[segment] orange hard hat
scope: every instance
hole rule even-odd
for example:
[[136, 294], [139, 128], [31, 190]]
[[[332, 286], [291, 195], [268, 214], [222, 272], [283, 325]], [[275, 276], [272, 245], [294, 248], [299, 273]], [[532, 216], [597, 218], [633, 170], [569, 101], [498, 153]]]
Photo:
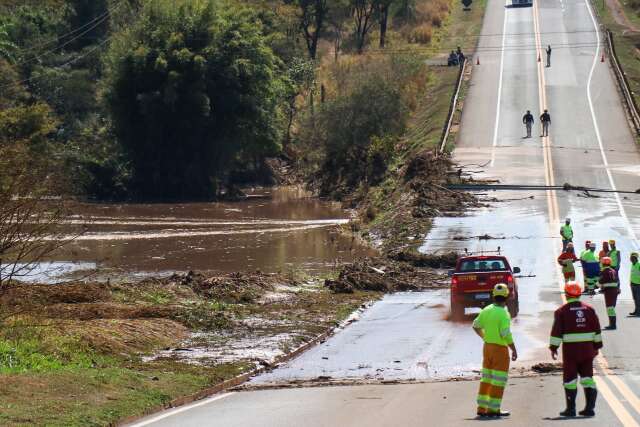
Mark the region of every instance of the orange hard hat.
[[582, 293], [582, 290], [580, 286], [577, 282], [573, 281], [569, 282], [565, 285], [565, 294], [570, 297], [580, 297]]
[[610, 257], [603, 257], [601, 261], [603, 265], [608, 266], [610, 266], [612, 261]]

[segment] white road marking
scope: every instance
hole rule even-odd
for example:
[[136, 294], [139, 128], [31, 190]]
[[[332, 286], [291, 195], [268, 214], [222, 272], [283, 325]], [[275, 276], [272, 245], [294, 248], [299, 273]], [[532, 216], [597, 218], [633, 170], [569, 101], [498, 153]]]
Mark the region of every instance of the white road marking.
[[206, 405], [218, 400], [221, 400], [235, 394], [234, 392], [231, 392], [215, 396], [192, 404], [183, 406], [180, 407], [144, 421], [130, 425], [130, 427], [141, 427], [150, 425], [166, 418], [171, 417], [183, 412], [193, 409], [197, 407]]
[[[609, 164], [603, 145], [599, 127], [596, 117], [591, 94], [591, 84], [596, 65], [597, 65], [600, 48], [600, 34], [589, 0], [585, 0], [585, 4], [589, 13], [591, 19], [594, 26], [596, 37], [596, 51], [594, 57], [587, 84], [587, 96], [596, 135], [602, 159], [610, 185], [612, 190], [617, 190], [616, 186], [609, 168]], [[621, 199], [618, 193], [613, 193], [621, 216], [626, 223], [630, 235], [632, 239], [632, 243], [635, 249], [639, 249], [637, 238], [622, 204]]]
[[493, 167], [495, 163], [495, 148], [497, 145], [498, 135], [500, 116], [500, 109], [502, 88], [503, 80], [504, 58], [506, 36], [507, 16], [507, 8], [509, 0], [505, 0], [504, 16], [503, 21], [503, 29], [502, 36], [501, 53], [500, 66], [498, 86], [497, 103], [496, 110], [496, 116], [493, 139], [491, 161], [490, 166]]

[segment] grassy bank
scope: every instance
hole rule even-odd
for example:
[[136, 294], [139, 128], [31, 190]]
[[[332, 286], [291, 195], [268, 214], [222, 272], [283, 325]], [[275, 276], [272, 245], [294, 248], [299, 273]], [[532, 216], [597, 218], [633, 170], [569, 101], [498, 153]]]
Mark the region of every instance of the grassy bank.
[[[206, 278], [197, 275], [121, 285], [100, 284], [36, 285], [13, 285], [0, 291], [1, 320], [0, 342], [0, 425], [94, 426], [105, 425], [167, 403], [176, 398], [192, 394], [261, 365], [268, 364], [272, 356], [283, 354], [331, 328], [366, 301], [378, 298], [380, 293], [354, 290], [350, 293], [334, 293], [320, 285], [299, 284], [285, 277], [261, 275], [234, 275]], [[216, 349], [209, 357], [193, 358], [199, 349]], [[264, 351], [264, 359], [257, 359], [250, 350]]]
[[627, 1], [613, 2], [610, 6], [604, 1], [597, 1], [595, 4], [601, 23], [613, 33], [616, 52], [621, 66], [626, 76], [636, 103], [640, 103], [640, 52], [638, 48], [640, 45], [640, 17], [639, 13], [640, 9], [637, 4]]
[[[446, 158], [437, 158], [431, 154], [438, 149], [458, 74], [458, 67], [430, 66], [428, 84], [406, 131], [396, 149], [396, 156], [382, 185], [371, 188], [361, 211], [363, 233], [371, 240], [378, 242], [384, 251], [391, 252], [406, 248], [415, 249], [429, 229], [433, 217], [445, 214], [458, 214], [471, 205], [475, 205], [475, 200], [466, 194], [450, 192], [443, 188], [445, 184], [456, 181], [456, 176], [450, 173], [452, 165]], [[472, 11], [465, 11], [458, 3], [453, 3], [450, 16], [434, 38], [434, 52], [445, 52], [460, 44], [466, 53], [474, 51], [478, 38], [487, 1], [474, 2]], [[454, 125], [447, 151], [453, 150], [461, 113], [458, 109], [454, 116]], [[460, 95], [460, 105], [463, 105], [469, 82], [469, 73], [464, 80]]]

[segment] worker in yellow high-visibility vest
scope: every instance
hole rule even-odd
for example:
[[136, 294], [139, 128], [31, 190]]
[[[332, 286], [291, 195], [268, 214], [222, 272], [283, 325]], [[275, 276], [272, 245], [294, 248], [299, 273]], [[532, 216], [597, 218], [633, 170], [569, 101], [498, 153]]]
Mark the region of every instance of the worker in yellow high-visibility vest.
[[510, 363], [509, 348], [511, 349], [511, 361], [517, 360], [517, 352], [511, 332], [511, 317], [506, 307], [507, 300], [509, 296], [509, 290], [506, 284], [496, 284], [492, 292], [494, 303], [484, 308], [473, 322], [473, 329], [484, 340], [483, 355], [482, 376], [477, 401], [477, 416], [482, 417], [498, 417], [511, 415], [510, 413], [501, 409], [501, 405], [504, 391], [508, 378], [508, 372]]
[[572, 228], [570, 224], [571, 222], [570, 218], [566, 218], [565, 223], [565, 224], [561, 226], [560, 230], [560, 234], [562, 241], [563, 246], [562, 251], [563, 252], [567, 251], [566, 250], [567, 245], [573, 241], [573, 232]]
[[640, 267], [639, 254], [636, 252], [632, 252], [630, 258], [631, 263], [630, 270], [630, 284], [635, 305], [635, 310], [629, 315], [634, 316], [640, 316]]

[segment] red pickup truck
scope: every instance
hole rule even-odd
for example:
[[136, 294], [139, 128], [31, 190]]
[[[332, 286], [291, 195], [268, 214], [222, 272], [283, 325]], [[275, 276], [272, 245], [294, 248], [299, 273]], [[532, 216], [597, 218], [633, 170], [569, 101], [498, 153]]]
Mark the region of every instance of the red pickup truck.
[[518, 290], [514, 274], [520, 273], [520, 268], [516, 267], [512, 269], [506, 257], [499, 255], [481, 256], [462, 256], [457, 261], [456, 268], [450, 272], [451, 278], [451, 318], [460, 319], [464, 317], [465, 307], [483, 307], [491, 303], [492, 299], [491, 294], [493, 287], [499, 283], [505, 283], [509, 288], [510, 292], [507, 307], [512, 317], [516, 317], [519, 311]]

